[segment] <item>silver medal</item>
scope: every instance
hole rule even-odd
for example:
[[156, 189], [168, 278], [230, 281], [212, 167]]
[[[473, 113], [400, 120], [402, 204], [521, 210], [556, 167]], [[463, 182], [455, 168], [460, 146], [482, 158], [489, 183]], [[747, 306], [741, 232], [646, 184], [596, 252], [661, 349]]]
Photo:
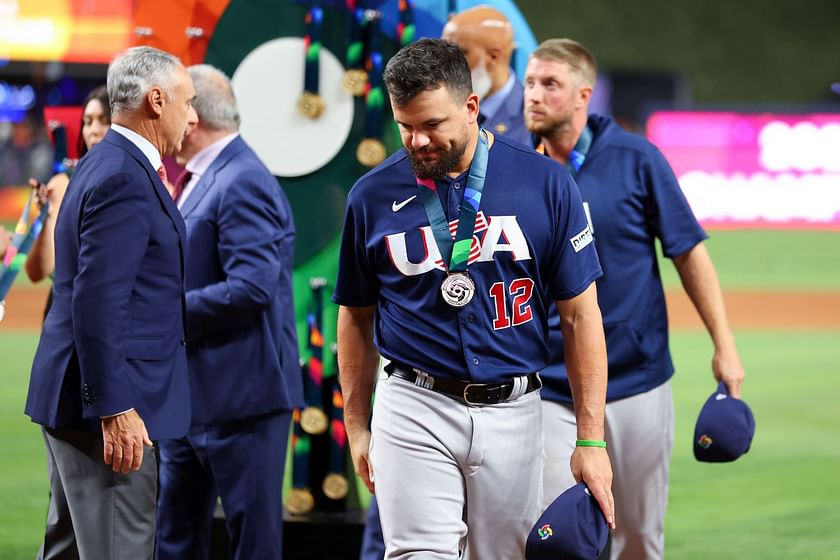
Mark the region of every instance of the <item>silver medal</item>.
[[444, 301], [449, 305], [455, 307], [462, 307], [468, 304], [473, 298], [475, 291], [475, 284], [466, 273], [457, 272], [448, 275], [443, 281], [441, 287], [441, 291]]

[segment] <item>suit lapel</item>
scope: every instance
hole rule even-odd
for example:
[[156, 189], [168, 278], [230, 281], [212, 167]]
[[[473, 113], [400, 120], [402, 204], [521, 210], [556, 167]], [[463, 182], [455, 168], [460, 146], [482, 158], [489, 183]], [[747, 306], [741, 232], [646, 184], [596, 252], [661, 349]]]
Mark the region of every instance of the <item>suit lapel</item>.
[[185, 218], [193, 212], [200, 202], [213, 187], [216, 174], [220, 170], [235, 156], [246, 146], [240, 136], [237, 136], [221, 151], [201, 177], [187, 198], [181, 208], [181, 213]]

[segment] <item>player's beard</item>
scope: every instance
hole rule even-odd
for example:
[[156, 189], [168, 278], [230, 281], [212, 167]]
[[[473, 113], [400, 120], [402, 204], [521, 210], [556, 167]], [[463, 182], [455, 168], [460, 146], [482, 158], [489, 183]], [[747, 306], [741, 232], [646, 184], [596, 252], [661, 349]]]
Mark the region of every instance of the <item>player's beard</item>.
[[[442, 180], [458, 165], [466, 150], [469, 140], [468, 129], [465, 125], [459, 139], [451, 140], [449, 148], [438, 148], [430, 145], [420, 149], [407, 149], [410, 164], [413, 171], [418, 178], [423, 179]], [[422, 156], [437, 152], [441, 156], [435, 161], [425, 162]]]
[[560, 133], [571, 124], [572, 119], [570, 114], [566, 114], [560, 113], [553, 116], [546, 114], [538, 121], [534, 121], [528, 114], [526, 108], [525, 117], [525, 123], [528, 131], [543, 138], [552, 138]]

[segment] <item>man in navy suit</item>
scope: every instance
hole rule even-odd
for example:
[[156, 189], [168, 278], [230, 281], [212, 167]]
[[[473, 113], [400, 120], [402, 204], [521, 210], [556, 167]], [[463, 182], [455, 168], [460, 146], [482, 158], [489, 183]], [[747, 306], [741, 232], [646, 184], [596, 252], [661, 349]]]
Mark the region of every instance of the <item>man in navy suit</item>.
[[26, 414], [43, 427], [53, 501], [63, 500], [71, 516], [72, 536], [58, 531], [51, 514], [42, 553], [44, 558], [82, 557], [86, 559], [151, 558], [154, 548], [156, 463], [152, 440], [184, 436], [189, 426], [190, 398], [185, 349], [184, 252], [186, 237], [183, 221], [164, 186], [161, 156], [177, 153], [188, 127], [197, 121], [191, 105], [195, 96], [190, 76], [175, 56], [149, 47], [135, 47], [117, 56], [108, 69], [107, 84], [112, 110], [112, 131], [81, 161], [69, 185], [56, 226], [54, 302], [46, 318], [31, 373]]
[[292, 289], [294, 229], [290, 206], [278, 182], [238, 134], [240, 117], [230, 80], [213, 66], [201, 65], [188, 68], [196, 88], [199, 125], [190, 131], [177, 158], [187, 171], [175, 184], [175, 196], [186, 223], [188, 243], [186, 277], [188, 356], [193, 404], [191, 429], [185, 438], [161, 443], [157, 558], [162, 559], [207, 558], [210, 529], [217, 497], [221, 497], [231, 544], [231, 559], [279, 559], [282, 555], [282, 483], [292, 408], [302, 404], [302, 380], [299, 366]]
[[526, 128], [523, 116], [523, 87], [510, 66], [511, 59], [515, 45], [513, 28], [509, 20], [499, 11], [489, 6], [481, 5], [460, 12], [449, 19], [443, 30], [443, 38], [459, 45], [464, 52], [470, 66], [474, 91], [480, 98], [479, 125], [495, 134], [503, 135], [532, 147], [531, 133]]

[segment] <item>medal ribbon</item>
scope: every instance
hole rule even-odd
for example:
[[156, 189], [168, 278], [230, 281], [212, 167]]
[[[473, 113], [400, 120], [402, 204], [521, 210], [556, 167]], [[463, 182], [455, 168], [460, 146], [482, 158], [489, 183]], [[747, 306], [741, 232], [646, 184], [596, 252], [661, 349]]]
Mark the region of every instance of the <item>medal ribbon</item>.
[[293, 424], [292, 447], [293, 454], [292, 467], [293, 471], [292, 476], [292, 488], [301, 489], [308, 488], [309, 484], [309, 462], [311, 451], [311, 438], [302, 428], [300, 422], [301, 413], [300, 409], [294, 409], [293, 414]]
[[306, 34], [304, 38], [305, 54], [305, 64], [304, 91], [313, 94], [317, 95], [319, 91], [319, 65], [321, 45], [321, 29], [323, 21], [323, 10], [317, 2], [313, 2], [305, 17], [306, 29]]
[[369, 48], [369, 55], [365, 65], [369, 78], [365, 99], [366, 109], [364, 119], [363, 136], [366, 138], [381, 139], [383, 118], [384, 96], [382, 84], [383, 58], [380, 46], [379, 22], [381, 14], [374, 10], [365, 10], [367, 37]]
[[[570, 153], [567, 163], [564, 165], [571, 175], [574, 177], [582, 166], [591, 147], [593, 139], [593, 134], [589, 126], [586, 125], [573, 149]], [[545, 145], [541, 143], [535, 148], [538, 153], [545, 155]]]
[[363, 39], [363, 30], [365, 19], [365, 10], [357, 6], [356, 0], [347, 0], [346, 5], [348, 12], [348, 18], [349, 24], [346, 55], [347, 69], [362, 69], [364, 65], [363, 60], [363, 52], [364, 48]]
[[30, 189], [30, 195], [16, 226], [12, 241], [7, 250], [0, 269], [0, 303], [4, 300], [10, 289], [17, 275], [24, 263], [28, 252], [34, 241], [41, 231], [49, 211], [49, 202], [45, 203], [35, 221], [30, 224], [30, 215], [36, 193], [36, 189]]
[[581, 135], [572, 151], [571, 152], [566, 167], [572, 176], [576, 175], [576, 174], [582, 166], [585, 160], [592, 143], [593, 137], [592, 132], [588, 124], [584, 128]]
[[480, 129], [475, 153], [470, 168], [461, 206], [456, 234], [453, 240], [439, 195], [434, 180], [416, 178], [420, 198], [423, 202], [440, 254], [448, 272], [462, 272], [466, 270], [475, 227], [476, 217], [480, 204], [486, 173], [489, 148], [489, 142], [486, 131]]
[[307, 315], [307, 321], [309, 332], [308, 342], [309, 356], [307, 367], [307, 374], [305, 378], [305, 398], [307, 406], [321, 409], [323, 404], [322, 390], [323, 378], [323, 348], [324, 342], [322, 332], [323, 311], [322, 294], [326, 281], [322, 278], [311, 278], [310, 285], [312, 292], [313, 309]]
[[[346, 445], [347, 441], [344, 423], [344, 402], [340, 387], [338, 373], [334, 380], [332, 394], [332, 398], [330, 436], [330, 472], [343, 475], [346, 469]], [[337, 348], [333, 344], [333, 356], [337, 352]]]
[[399, 21], [397, 25], [397, 36], [400, 46], [405, 46], [414, 41], [416, 29], [414, 23], [414, 18], [413, 14], [414, 6], [414, 0], [399, 0]]

